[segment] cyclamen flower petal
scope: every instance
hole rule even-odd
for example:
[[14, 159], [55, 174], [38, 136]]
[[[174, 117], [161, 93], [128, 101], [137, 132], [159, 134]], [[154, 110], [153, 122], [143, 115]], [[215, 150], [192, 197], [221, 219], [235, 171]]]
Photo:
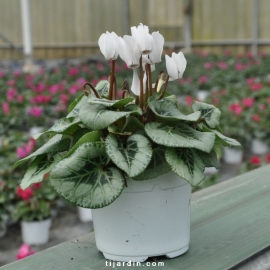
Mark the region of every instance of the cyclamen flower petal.
[[167, 71], [170, 77], [170, 80], [174, 80], [182, 78], [184, 72], [186, 67], [187, 62], [182, 52], [177, 53], [179, 54], [173, 53], [172, 52], [172, 57], [170, 57], [167, 55], [165, 55], [166, 65]]
[[161, 62], [161, 57], [163, 49], [164, 43], [164, 37], [158, 32], [153, 32], [152, 35], [154, 41], [153, 44], [153, 49], [151, 53], [149, 54], [149, 58], [152, 64], [158, 63]]
[[102, 53], [107, 60], [113, 60], [117, 59], [118, 55], [118, 36], [114, 33], [116, 32], [109, 33], [107, 30], [106, 34], [104, 33], [101, 35], [98, 41], [99, 46]]
[[140, 82], [137, 71], [137, 68], [133, 68], [133, 78], [131, 87], [131, 91], [137, 96], [141, 95], [140, 94]]
[[140, 50], [140, 54], [149, 54], [153, 49], [153, 42], [154, 42], [153, 38], [149, 33], [149, 31], [148, 26], [144, 25], [141, 22], [140, 25], [138, 27], [132, 26], [131, 29], [132, 36], [135, 40]]
[[122, 60], [126, 62], [127, 66], [130, 68], [134, 68], [139, 66], [139, 62], [140, 54], [139, 48], [136, 43], [135, 39], [131, 36], [125, 35], [123, 38], [119, 37], [118, 40], [118, 49], [119, 55]]

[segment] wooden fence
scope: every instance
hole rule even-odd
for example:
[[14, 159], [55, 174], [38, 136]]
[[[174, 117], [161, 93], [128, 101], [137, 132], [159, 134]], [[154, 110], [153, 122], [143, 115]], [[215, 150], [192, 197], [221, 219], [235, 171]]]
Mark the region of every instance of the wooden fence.
[[[164, 36], [169, 46], [183, 46], [185, 19], [184, 12], [185, 0], [54, 0], [30, 0], [32, 35], [35, 58], [58, 58], [87, 56], [98, 52], [97, 41], [101, 33], [107, 31], [114, 31], [119, 35], [129, 34], [129, 26], [137, 25], [141, 22], [150, 26], [151, 31], [159, 30]], [[193, 0], [191, 16], [192, 30], [192, 47], [218, 53], [226, 49], [237, 53], [246, 51], [250, 51], [250, 43], [253, 35], [252, 26], [252, 16], [253, 0]], [[11, 59], [22, 58], [21, 54], [15, 50], [10, 48], [9, 44], [1, 38], [6, 38], [18, 48], [22, 49], [21, 14], [19, 0], [0, 0], [0, 49], [0, 59]], [[258, 44], [263, 40], [260, 50], [270, 53], [270, 46], [266, 45], [270, 39], [270, 18], [269, 14], [270, 6], [270, 0], [258, 0]], [[228, 41], [223, 44], [223, 40]]]

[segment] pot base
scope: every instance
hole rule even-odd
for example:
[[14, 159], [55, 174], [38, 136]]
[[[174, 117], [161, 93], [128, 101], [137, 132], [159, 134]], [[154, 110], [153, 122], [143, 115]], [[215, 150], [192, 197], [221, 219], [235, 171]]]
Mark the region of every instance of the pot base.
[[189, 249], [189, 245], [185, 247], [178, 250], [174, 251], [164, 254], [165, 253], [153, 255], [147, 256], [121, 256], [107, 253], [103, 253], [104, 257], [109, 260], [116, 261], [120, 261], [127, 262], [131, 261], [132, 262], [142, 262], [146, 261], [149, 257], [164, 256], [165, 256], [168, 258], [173, 258], [181, 255], [185, 253]]

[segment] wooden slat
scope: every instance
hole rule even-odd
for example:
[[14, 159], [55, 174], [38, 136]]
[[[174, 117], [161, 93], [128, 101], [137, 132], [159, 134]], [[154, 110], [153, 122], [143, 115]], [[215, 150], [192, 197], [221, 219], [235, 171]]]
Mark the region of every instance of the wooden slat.
[[[165, 266], [157, 269], [198, 270], [208, 269], [215, 270], [227, 269], [237, 264], [270, 245], [270, 217], [269, 213], [270, 205], [270, 165], [268, 165], [230, 180], [193, 194], [191, 205], [191, 238], [190, 249], [185, 255], [172, 259], [167, 259], [160, 256], [159, 261], [164, 262]], [[18, 261], [0, 268], [2, 270], [20, 270], [37, 269], [41, 270], [54, 269], [60, 270], [89, 269], [108, 269], [105, 264], [106, 261], [101, 253], [95, 248], [94, 233], [87, 235], [51, 248], [20, 261]], [[139, 269], [136, 267], [122, 267], [118, 269]]]

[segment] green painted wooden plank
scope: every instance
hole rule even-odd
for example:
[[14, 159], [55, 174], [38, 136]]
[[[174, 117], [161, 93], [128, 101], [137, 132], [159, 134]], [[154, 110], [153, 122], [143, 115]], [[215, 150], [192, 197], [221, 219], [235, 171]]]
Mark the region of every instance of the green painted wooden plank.
[[[193, 194], [191, 206], [191, 241], [189, 251], [184, 255], [173, 259], [159, 258], [159, 262], [164, 262], [164, 267], [155, 267], [155, 269], [169, 269], [216, 270], [227, 269], [249, 257], [257, 252], [270, 245], [270, 216], [269, 212], [270, 206], [270, 165], [268, 165], [230, 180]], [[69, 241], [36, 254], [20, 261], [15, 262], [0, 268], [2, 270], [24, 270], [35, 269], [46, 270], [51, 269], [62, 270], [73, 270], [112, 269], [114, 268], [106, 265], [106, 261], [101, 253], [96, 249], [95, 245], [94, 234], [91, 234]], [[146, 261], [142, 266], [118, 267], [115, 269], [140, 269], [146, 265]]]

